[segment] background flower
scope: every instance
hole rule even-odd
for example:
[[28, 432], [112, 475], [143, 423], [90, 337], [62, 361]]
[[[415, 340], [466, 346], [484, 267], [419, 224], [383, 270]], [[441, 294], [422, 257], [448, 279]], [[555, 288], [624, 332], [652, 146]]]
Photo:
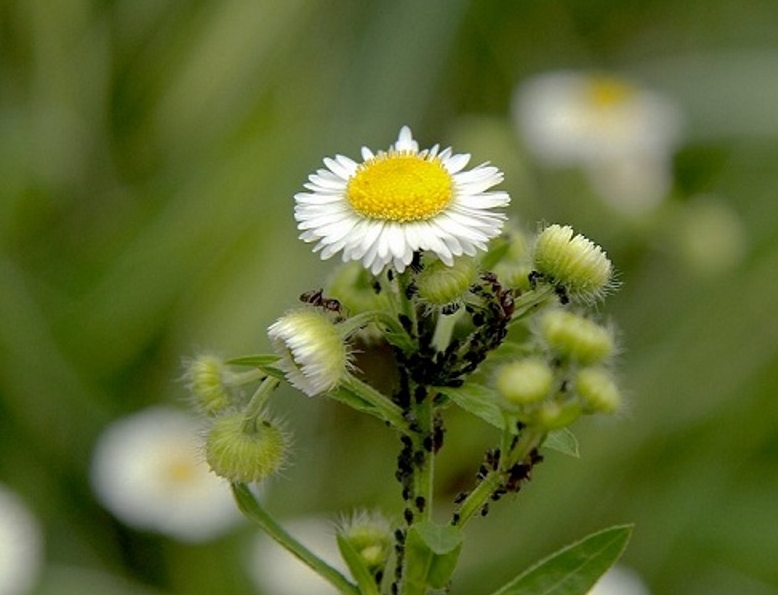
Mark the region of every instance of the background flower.
[[517, 89], [513, 102], [514, 117], [522, 140], [539, 159], [553, 166], [579, 166], [585, 169], [595, 190], [613, 207], [628, 213], [646, 213], [670, 192], [672, 181], [672, 157], [681, 139], [683, 119], [680, 108], [670, 99], [615, 75], [581, 71], [555, 71], [539, 74], [524, 81]]
[[125, 523], [137, 528], [162, 533], [183, 541], [197, 542], [215, 538], [233, 526], [240, 519], [228, 488], [228, 484], [210, 473], [198, 450], [199, 422], [188, 414], [164, 407], [153, 407], [116, 421], [105, 430], [96, 444], [92, 464], [92, 483], [97, 496], [106, 507]]
[[38, 522], [21, 499], [8, 488], [0, 484], [0, 595], [24, 595], [30, 592], [43, 565], [43, 538]]

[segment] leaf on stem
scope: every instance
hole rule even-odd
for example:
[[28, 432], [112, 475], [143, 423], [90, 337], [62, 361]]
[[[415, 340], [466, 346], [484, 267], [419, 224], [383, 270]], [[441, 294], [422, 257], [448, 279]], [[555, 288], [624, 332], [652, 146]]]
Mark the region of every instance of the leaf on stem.
[[632, 530], [632, 525], [621, 525], [609, 528], [590, 535], [581, 540], [562, 549], [530, 568], [496, 591], [491, 595], [585, 595], [605, 572], [618, 560], [626, 546]]
[[576, 458], [580, 457], [578, 441], [573, 433], [567, 428], [551, 431], [547, 436], [541, 446], [545, 448], [559, 452]]
[[430, 588], [440, 589], [447, 585], [456, 566], [462, 545], [462, 536], [460, 531], [449, 525], [438, 525], [428, 521], [424, 521], [411, 526], [406, 539], [405, 550], [406, 563], [404, 595], [425, 595]]
[[494, 391], [482, 385], [474, 383], [466, 383], [459, 387], [435, 387], [435, 390], [443, 394], [460, 407], [501, 430], [505, 427], [504, 416], [496, 401]]

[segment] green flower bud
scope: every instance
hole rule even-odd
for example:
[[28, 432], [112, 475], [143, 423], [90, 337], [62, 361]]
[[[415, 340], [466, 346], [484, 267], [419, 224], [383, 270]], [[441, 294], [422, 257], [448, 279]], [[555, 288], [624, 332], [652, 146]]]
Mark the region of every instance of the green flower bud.
[[324, 312], [311, 309], [300, 309], [289, 313], [278, 320], [268, 328], [268, 334], [275, 350], [281, 357], [279, 365], [292, 385], [310, 397], [328, 392], [338, 387], [350, 367], [350, 352], [345, 339], [337, 327]]
[[243, 413], [234, 413], [217, 418], [207, 433], [205, 448], [206, 460], [215, 474], [232, 482], [248, 483], [261, 481], [273, 475], [283, 467], [290, 442], [287, 434], [278, 424], [262, 417], [248, 421]]
[[504, 365], [497, 372], [495, 386], [503, 404], [509, 410], [515, 411], [524, 406], [538, 403], [547, 397], [551, 389], [554, 378], [553, 372], [546, 362], [539, 358], [527, 358]]
[[418, 289], [418, 297], [428, 304], [435, 307], [442, 307], [452, 303], [459, 302], [468, 290], [474, 280], [477, 268], [474, 258], [468, 257], [461, 257], [454, 260], [453, 266], [449, 266], [439, 260], [434, 260], [427, 262], [422, 270], [418, 274], [415, 281]]
[[383, 570], [393, 549], [393, 534], [389, 522], [379, 515], [364, 513], [358, 513], [351, 519], [343, 523], [343, 526], [338, 529], [338, 533], [347, 540], [360, 557], [370, 572], [375, 574]]
[[226, 386], [230, 373], [221, 359], [211, 355], [201, 355], [188, 362], [184, 377], [193, 399], [193, 403], [197, 409], [209, 415], [214, 415], [224, 410], [231, 405], [232, 400]]
[[577, 373], [574, 382], [574, 390], [584, 402], [584, 406], [587, 413], [614, 413], [620, 408], [622, 401], [621, 392], [608, 371], [602, 367], [583, 368]]
[[505, 262], [500, 262], [494, 268], [494, 272], [500, 280], [503, 287], [515, 290], [526, 291], [532, 288], [529, 281], [529, 276], [532, 271], [532, 267], [529, 263], [520, 264], [516, 264]]
[[590, 301], [601, 297], [612, 283], [612, 265], [605, 252], [598, 246], [580, 234], [575, 235], [571, 227], [554, 224], [544, 229], [535, 242], [534, 263], [537, 271], [563, 286], [571, 297], [575, 297], [583, 301]]
[[570, 359], [586, 365], [598, 363], [609, 357], [614, 352], [614, 341], [612, 333], [607, 329], [584, 317], [570, 312], [558, 309], [552, 309], [543, 314], [539, 323], [539, 333], [550, 349], [563, 358]]
[[576, 400], [569, 400], [562, 402], [554, 400], [550, 400], [541, 404], [541, 405], [535, 416], [535, 422], [546, 430], [551, 431], [561, 429], [570, 425], [578, 419], [582, 412], [581, 404]]

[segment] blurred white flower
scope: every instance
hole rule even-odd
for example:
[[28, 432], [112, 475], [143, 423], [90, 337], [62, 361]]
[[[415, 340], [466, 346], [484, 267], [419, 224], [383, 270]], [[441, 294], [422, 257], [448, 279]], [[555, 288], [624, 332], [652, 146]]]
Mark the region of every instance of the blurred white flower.
[[94, 451], [91, 472], [92, 487], [100, 501], [118, 518], [127, 524], [136, 528], [161, 533], [182, 541], [197, 542], [213, 538], [229, 529], [240, 517], [226, 483], [210, 472], [199, 450], [198, 443], [200, 429], [198, 420], [188, 414], [158, 405], [117, 421], [110, 425], [99, 438]]
[[43, 559], [42, 545], [43, 541], [39, 524], [23, 502], [16, 494], [0, 484], [0, 595], [19, 595], [28, 593], [37, 578]]
[[595, 585], [588, 593], [588, 595], [651, 595], [649, 590], [635, 571], [621, 566], [615, 566], [605, 573]]
[[[261, 592], [274, 595], [338, 595], [338, 591], [315, 572], [265, 535], [260, 533], [253, 544], [248, 563], [248, 571], [255, 584]], [[293, 536], [326, 562], [345, 575], [350, 576], [340, 556], [337, 546], [334, 526], [329, 522], [320, 518], [300, 518], [283, 524], [284, 528]]]
[[529, 150], [541, 160], [552, 166], [579, 166], [585, 169], [596, 192], [612, 206], [626, 213], [643, 213], [662, 200], [671, 189], [671, 157], [681, 138], [683, 118], [679, 108], [669, 99], [616, 76], [584, 72], [556, 71], [535, 76], [518, 87], [513, 100], [513, 113], [518, 131]]

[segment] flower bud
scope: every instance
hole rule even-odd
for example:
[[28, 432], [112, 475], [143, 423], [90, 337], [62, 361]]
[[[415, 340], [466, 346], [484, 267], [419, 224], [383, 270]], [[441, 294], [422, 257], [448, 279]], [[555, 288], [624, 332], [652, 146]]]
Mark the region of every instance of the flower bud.
[[601, 362], [611, 355], [614, 349], [614, 340], [612, 334], [609, 330], [582, 316], [559, 309], [552, 309], [543, 314], [539, 323], [539, 333], [548, 346], [559, 356], [566, 359], [571, 359], [583, 364], [587, 365]]
[[576, 400], [569, 400], [562, 402], [554, 400], [550, 400], [543, 403], [536, 413], [535, 422], [546, 430], [551, 431], [561, 429], [570, 425], [578, 419], [582, 412], [581, 404]]
[[553, 373], [549, 366], [541, 358], [528, 358], [509, 363], [503, 366], [498, 370], [496, 378], [496, 389], [507, 409], [514, 410], [526, 405], [530, 405], [541, 401], [549, 395], [554, 378]]
[[221, 359], [211, 355], [200, 355], [189, 362], [184, 376], [193, 399], [194, 404], [197, 409], [209, 415], [214, 415], [226, 409], [231, 403], [231, 397], [226, 387], [226, 380], [230, 373]]
[[279, 365], [292, 385], [310, 397], [331, 391], [338, 386], [350, 367], [350, 353], [346, 342], [338, 328], [325, 313], [311, 309], [302, 309], [293, 311], [282, 317], [268, 328], [268, 334], [275, 350], [281, 357]]
[[245, 483], [258, 482], [271, 476], [283, 467], [289, 446], [288, 436], [276, 423], [262, 417], [247, 422], [244, 413], [233, 413], [216, 419], [207, 434], [205, 448], [206, 460], [215, 474], [232, 482], [240, 482]]
[[554, 224], [549, 226], [542, 231], [536, 240], [534, 256], [534, 263], [537, 271], [563, 286], [571, 296], [584, 301], [600, 298], [612, 282], [612, 265], [605, 252], [598, 246], [580, 234], [575, 235], [571, 227]]
[[419, 273], [416, 278], [419, 298], [431, 306], [439, 307], [458, 302], [468, 290], [474, 279], [476, 271], [476, 264], [474, 259], [470, 257], [460, 257], [455, 260], [453, 265], [449, 266], [439, 260], [431, 260]]
[[621, 393], [609, 372], [603, 367], [583, 368], [577, 373], [574, 382], [574, 389], [583, 401], [586, 412], [591, 413], [614, 413], [620, 408], [622, 401]]
[[339, 528], [338, 533], [347, 540], [360, 557], [369, 571], [373, 574], [383, 570], [390, 556], [393, 545], [393, 537], [390, 524], [381, 516], [365, 513], [358, 513]]

